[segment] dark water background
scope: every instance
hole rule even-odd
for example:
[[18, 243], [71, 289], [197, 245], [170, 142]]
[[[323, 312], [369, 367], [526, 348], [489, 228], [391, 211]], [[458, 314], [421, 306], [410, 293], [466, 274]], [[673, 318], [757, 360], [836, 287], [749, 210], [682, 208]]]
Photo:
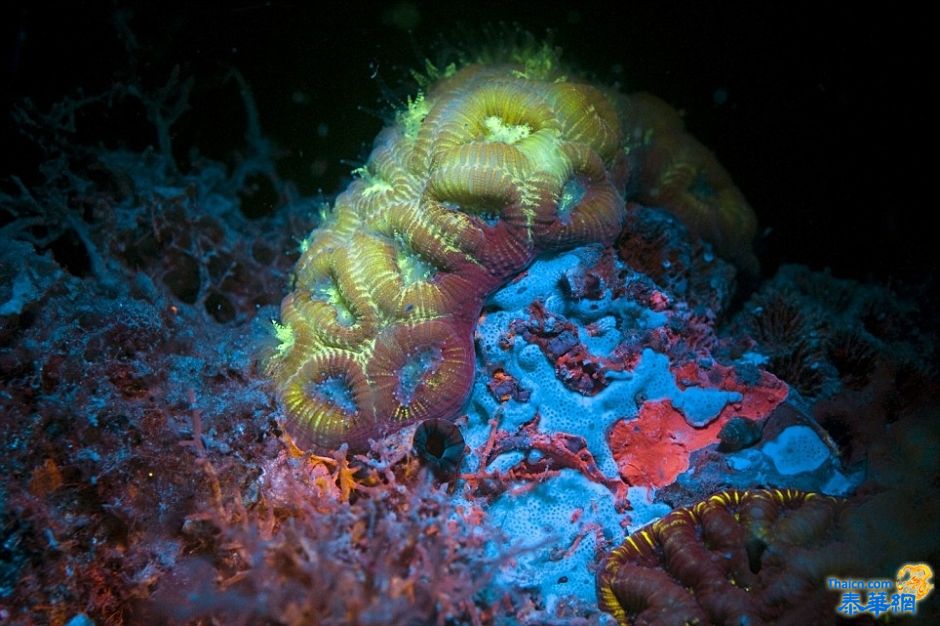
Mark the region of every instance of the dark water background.
[[[685, 111], [688, 128], [718, 155], [757, 211], [764, 234], [756, 245], [767, 276], [783, 262], [800, 262], [844, 277], [886, 280], [897, 286], [931, 283], [936, 265], [936, 235], [925, 223], [938, 204], [929, 189], [934, 173], [936, 70], [928, 60], [937, 51], [927, 18], [912, 11], [784, 3], [772, 7], [718, 3], [620, 3], [616, 10], [591, 4], [482, 2], [464, 3], [338, 3], [314, 9], [305, 2], [245, 1], [184, 7], [173, 3], [69, 3], [68, 7], [21, 2], [3, 8], [2, 184], [13, 174], [35, 182], [39, 152], [19, 134], [8, 112], [24, 96], [44, 107], [78, 89], [93, 95], [136, 73], [145, 86], [161, 86], [174, 66], [195, 79], [190, 111], [179, 120], [173, 142], [183, 164], [191, 146], [212, 157], [231, 160], [243, 144], [244, 113], [233, 81], [222, 81], [231, 66], [242, 72], [254, 91], [263, 130], [280, 148], [279, 172], [305, 193], [334, 194], [349, 181], [349, 171], [363, 159], [389, 108], [414, 90], [407, 71], [447, 54], [449, 41], [478, 41], [481, 23], [517, 23], [539, 36], [551, 27], [567, 59], [605, 83], [619, 82], [626, 91], [649, 90]], [[127, 105], [79, 120], [77, 139], [142, 149], [155, 140], [140, 108]], [[138, 49], [130, 59], [115, 23], [127, 24]]]

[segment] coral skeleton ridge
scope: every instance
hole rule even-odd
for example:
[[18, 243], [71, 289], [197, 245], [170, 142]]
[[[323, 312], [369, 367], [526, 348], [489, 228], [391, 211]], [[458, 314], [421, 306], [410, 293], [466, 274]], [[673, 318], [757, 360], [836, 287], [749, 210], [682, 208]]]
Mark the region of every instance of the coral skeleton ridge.
[[278, 336], [283, 342], [269, 365], [294, 435], [301, 445], [366, 447], [368, 440], [424, 419], [455, 417], [470, 392], [474, 370], [473, 332], [485, 297], [524, 270], [539, 254], [591, 243], [611, 244], [623, 228], [627, 198], [666, 207], [743, 267], [753, 266], [749, 243], [755, 228], [753, 212], [712, 155], [683, 130], [677, 115], [667, 105], [647, 96], [628, 98], [552, 72], [525, 71], [527, 66], [473, 64], [450, 73], [412, 100], [393, 125], [380, 133], [366, 165], [355, 172], [359, 177], [337, 198], [329, 219], [312, 233], [296, 266], [294, 291], [283, 300]]

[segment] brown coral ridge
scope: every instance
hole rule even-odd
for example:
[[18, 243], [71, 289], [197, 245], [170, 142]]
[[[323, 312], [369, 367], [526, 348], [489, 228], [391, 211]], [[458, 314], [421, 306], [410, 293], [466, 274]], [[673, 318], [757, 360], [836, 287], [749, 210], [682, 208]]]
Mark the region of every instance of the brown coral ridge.
[[[352, 449], [363, 449], [371, 439], [421, 420], [456, 416], [470, 390], [474, 370], [473, 329], [486, 296], [523, 270], [540, 253], [591, 243], [612, 244], [623, 226], [627, 188], [653, 199], [645, 176], [628, 186], [639, 157], [651, 159], [644, 172], [666, 165], [661, 156], [671, 148], [650, 148], [668, 140], [684, 148], [674, 159], [711, 157], [673, 124], [633, 150], [625, 129], [631, 115], [646, 108], [547, 68], [536, 72], [526, 66], [473, 64], [450, 74], [409, 105], [394, 126], [383, 131], [359, 178], [337, 198], [331, 217], [309, 237], [295, 271], [295, 289], [281, 304], [285, 338], [269, 367], [289, 418], [288, 428], [302, 446], [334, 447], [346, 441]], [[699, 227], [714, 217], [720, 241], [746, 242], [752, 233], [750, 210], [716, 162], [698, 166], [722, 200], [732, 198], [734, 208], [701, 202], [688, 209], [688, 196], [664, 192], [656, 201]], [[701, 183], [672, 177], [655, 183], [659, 191]]]
[[825, 551], [819, 546], [832, 540], [831, 534], [845, 505], [841, 499], [792, 489], [748, 490], [728, 490], [687, 507], [677, 509], [660, 520], [636, 532], [604, 559], [597, 573], [598, 595], [601, 608], [615, 617], [619, 624], [715, 624], [809, 623], [809, 618], [823, 612], [833, 617], [834, 597], [825, 592], [822, 576], [835, 573], [840, 551], [830, 543]]
[[720, 255], [729, 259], [746, 272], [756, 275], [759, 266], [751, 245], [757, 229], [756, 216], [743, 195], [714, 154], [688, 133], [678, 112], [660, 99], [646, 93], [631, 95], [627, 100], [627, 117], [630, 121], [625, 150], [636, 157], [633, 162], [638, 169], [631, 185], [631, 199], [645, 205], [662, 207], [679, 217], [692, 234], [712, 243]]

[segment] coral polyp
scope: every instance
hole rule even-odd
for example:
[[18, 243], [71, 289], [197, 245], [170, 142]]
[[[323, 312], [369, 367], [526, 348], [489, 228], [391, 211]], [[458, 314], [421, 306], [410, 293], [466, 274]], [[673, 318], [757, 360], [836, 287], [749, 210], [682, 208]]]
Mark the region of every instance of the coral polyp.
[[[472, 64], [450, 74], [414, 99], [392, 127], [383, 130], [358, 178], [336, 200], [331, 216], [309, 237], [295, 271], [295, 290], [282, 302], [281, 317], [290, 339], [271, 360], [270, 369], [290, 420], [289, 429], [302, 445], [330, 447], [346, 442], [354, 449], [366, 448], [367, 441], [419, 420], [454, 417], [469, 393], [474, 369], [473, 330], [485, 297], [519, 273], [541, 253], [590, 243], [611, 244], [622, 230], [628, 191], [646, 198], [661, 192], [660, 202], [726, 249], [748, 250], [754, 219], [743, 198], [708, 152], [675, 124], [661, 125], [637, 147], [631, 124], [644, 133], [650, 107], [561, 74], [550, 63], [536, 72], [524, 65]], [[718, 195], [692, 206], [689, 200], [703, 184]], [[672, 172], [687, 167], [704, 175], [682, 178]]]

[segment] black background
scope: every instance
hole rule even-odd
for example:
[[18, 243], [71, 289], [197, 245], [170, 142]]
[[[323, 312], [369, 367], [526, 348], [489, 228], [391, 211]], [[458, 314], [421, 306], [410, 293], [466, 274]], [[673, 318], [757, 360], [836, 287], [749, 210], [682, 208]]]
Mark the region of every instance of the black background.
[[[937, 211], [935, 142], [937, 74], [931, 21], [908, 8], [859, 9], [857, 4], [820, 7], [812, 4], [714, 3], [707, 2], [583, 4], [484, 2], [338, 4], [248, 1], [184, 6], [161, 2], [6, 5], [3, 23], [3, 185], [14, 174], [36, 181], [37, 151], [21, 137], [8, 111], [27, 96], [43, 107], [81, 88], [87, 94], [100, 92], [135, 72], [146, 87], [159, 87], [174, 66], [196, 79], [189, 112], [180, 120], [174, 140], [184, 162], [188, 145], [229, 162], [243, 146], [244, 116], [234, 83], [222, 81], [229, 67], [241, 70], [254, 90], [264, 132], [280, 147], [279, 172], [305, 193], [339, 191], [363, 157], [389, 110], [415, 88], [407, 71], [447, 54], [450, 43], [481, 41], [481, 24], [515, 23], [541, 37], [550, 28], [567, 61], [605, 83], [619, 83], [624, 91], [651, 91], [685, 112], [689, 129], [718, 155], [757, 211], [763, 232], [756, 246], [767, 276], [782, 262], [800, 262], [845, 277], [888, 281], [901, 291], [932, 283], [937, 255], [929, 217]], [[79, 119], [79, 140], [142, 148], [155, 141], [139, 107], [130, 104]], [[123, 14], [140, 47], [131, 61], [113, 23]], [[716, 93], [727, 94], [724, 103], [716, 103]]]

